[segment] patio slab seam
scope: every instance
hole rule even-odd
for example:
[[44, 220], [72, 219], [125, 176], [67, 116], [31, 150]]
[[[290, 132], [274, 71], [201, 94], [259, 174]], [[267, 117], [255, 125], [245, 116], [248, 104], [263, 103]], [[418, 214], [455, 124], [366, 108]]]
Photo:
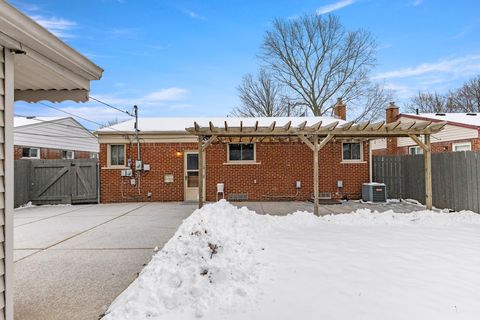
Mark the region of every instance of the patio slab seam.
[[73, 210], [72, 210], [62, 213], [51, 216], [46, 217], [36, 220], [28, 222], [14, 226], [14, 228], [15, 228], [26, 225], [34, 223], [48, 219], [56, 217], [67, 214], [73, 212], [90, 207], [93, 205], [88, 205], [88, 206], [77, 208], [76, 208]]
[[[122, 214], [111, 219], [105, 221], [101, 223], [90, 228], [84, 230], [71, 236], [61, 240], [38, 251], [24, 257], [14, 262], [16, 263], [34, 255], [38, 254], [37, 253], [45, 251], [53, 247], [62, 243], [78, 236], [110, 222], [126, 215], [129, 213], [144, 207], [148, 204], [144, 204], [140, 206], [132, 209]], [[24, 251], [24, 248], [20, 248], [23, 249]]]

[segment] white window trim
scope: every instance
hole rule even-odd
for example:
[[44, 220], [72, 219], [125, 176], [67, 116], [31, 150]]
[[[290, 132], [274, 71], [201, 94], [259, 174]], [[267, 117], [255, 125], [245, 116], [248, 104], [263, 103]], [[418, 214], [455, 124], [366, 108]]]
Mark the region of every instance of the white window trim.
[[[22, 147], [22, 155], [21, 159], [40, 159], [40, 148], [36, 147]], [[37, 151], [37, 156], [35, 157], [23, 157], [23, 149], [25, 148], [32, 149], [36, 149]]]
[[[107, 144], [107, 167], [110, 168], [127, 168], [126, 163], [127, 163], [126, 154], [126, 146], [125, 144], [117, 143]], [[124, 164], [122, 165], [111, 165], [111, 146], [114, 145], [123, 145], [124, 147]]]
[[417, 149], [421, 152], [417, 153], [415, 153], [415, 155], [422, 154], [423, 154], [423, 150], [420, 146], [416, 145], [418, 146], [409, 146], [408, 149], [408, 154], [411, 155], [412, 155], [411, 151], [410, 153], [411, 149]]
[[[342, 146], [341, 151], [342, 162], [340, 163], [366, 163], [366, 161], [364, 161], [364, 153], [363, 149], [364, 147], [363, 142], [350, 142], [346, 141], [348, 142], [342, 142]], [[345, 143], [359, 143], [360, 145], [360, 159], [344, 159], [343, 156], [343, 144], [347, 144]]]
[[[65, 160], [74, 160], [75, 158], [75, 152], [73, 150], [62, 150], [62, 159]], [[72, 157], [70, 158], [68, 158], [68, 152], [71, 152], [72, 153]], [[67, 152], [67, 158], [66, 156], [64, 159], [63, 154], [64, 151]]]
[[[230, 145], [233, 144], [243, 144], [241, 143], [233, 143], [233, 142], [227, 144], [227, 163], [224, 164], [258, 164], [256, 160], [256, 150], [257, 148], [256, 143], [250, 143], [254, 145], [254, 151], [253, 149], [254, 155], [254, 156], [253, 160], [230, 160]], [[249, 143], [242, 143], [245, 144], [251, 144]]]
[[469, 150], [462, 150], [465, 151], [471, 151], [472, 149], [471, 142], [460, 142], [458, 143], [453, 143], [452, 146], [452, 151], [454, 152], [458, 152], [455, 149], [456, 147], [461, 146], [468, 146], [469, 148]]

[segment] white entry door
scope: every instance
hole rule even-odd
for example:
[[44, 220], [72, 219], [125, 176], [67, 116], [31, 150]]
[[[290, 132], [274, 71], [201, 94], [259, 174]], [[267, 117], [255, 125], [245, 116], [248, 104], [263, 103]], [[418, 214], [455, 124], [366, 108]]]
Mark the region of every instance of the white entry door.
[[185, 194], [184, 201], [198, 201], [199, 189], [199, 179], [198, 156], [198, 152], [184, 152], [184, 162], [185, 190]]

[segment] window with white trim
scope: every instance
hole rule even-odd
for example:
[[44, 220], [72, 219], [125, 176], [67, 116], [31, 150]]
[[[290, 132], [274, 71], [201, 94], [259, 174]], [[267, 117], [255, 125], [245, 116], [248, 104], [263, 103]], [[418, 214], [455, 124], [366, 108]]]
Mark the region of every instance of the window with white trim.
[[423, 154], [423, 149], [421, 147], [417, 146], [413, 146], [409, 147], [409, 154], [412, 155]]
[[471, 151], [471, 143], [469, 142], [465, 142], [463, 143], [454, 143], [452, 146], [452, 151], [456, 152], [459, 151]]
[[108, 165], [113, 166], [125, 166], [125, 145], [121, 144], [122, 145], [117, 145], [111, 144], [113, 145], [109, 145], [109, 161]]
[[228, 162], [235, 162], [248, 161], [252, 162], [256, 160], [255, 153], [255, 144], [251, 143], [241, 144], [230, 143], [232, 144], [228, 144]]
[[62, 159], [67, 160], [73, 160], [74, 158], [74, 151], [68, 150], [62, 150]]
[[38, 148], [23, 147], [22, 150], [22, 158], [35, 158], [39, 159], [40, 157], [40, 149]]
[[362, 143], [358, 142], [353, 142], [351, 143], [342, 143], [342, 160], [347, 162], [349, 161], [353, 162], [358, 161], [362, 161], [363, 158]]

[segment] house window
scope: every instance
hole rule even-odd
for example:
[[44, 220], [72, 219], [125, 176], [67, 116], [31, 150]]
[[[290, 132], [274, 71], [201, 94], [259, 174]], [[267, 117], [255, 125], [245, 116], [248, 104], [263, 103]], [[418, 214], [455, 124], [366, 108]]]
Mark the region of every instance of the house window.
[[40, 150], [39, 148], [35, 148], [23, 147], [22, 150], [22, 158], [35, 158], [39, 159], [40, 157]]
[[417, 146], [411, 146], [413, 147], [409, 147], [409, 154], [412, 155], [423, 154], [423, 149], [421, 147]]
[[464, 143], [455, 143], [452, 145], [452, 149], [454, 152], [459, 151], [471, 151], [471, 144], [470, 142], [466, 142]]
[[110, 145], [110, 161], [109, 165], [114, 166], [125, 166], [125, 146], [123, 145]]
[[90, 155], [90, 159], [98, 159], [98, 153], [94, 152], [91, 152]]
[[74, 158], [74, 151], [68, 150], [62, 150], [62, 159], [67, 160], [73, 160]]
[[343, 161], [361, 161], [362, 159], [363, 154], [362, 149], [362, 143], [343, 143], [342, 146], [342, 157]]
[[255, 144], [251, 143], [247, 143], [249, 144], [229, 144], [228, 147], [228, 161], [230, 162], [243, 161], [255, 161]]

